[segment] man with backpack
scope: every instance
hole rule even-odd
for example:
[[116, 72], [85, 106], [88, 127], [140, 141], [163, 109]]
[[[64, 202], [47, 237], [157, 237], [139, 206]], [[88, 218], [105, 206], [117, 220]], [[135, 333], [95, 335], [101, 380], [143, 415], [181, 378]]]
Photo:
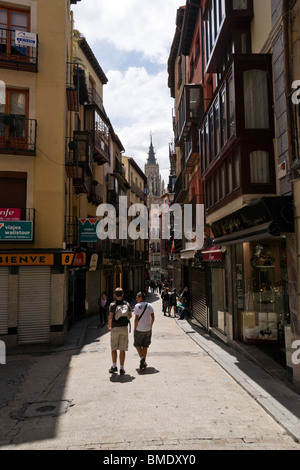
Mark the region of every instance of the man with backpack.
[[112, 365], [109, 371], [112, 374], [118, 371], [117, 366], [117, 352], [119, 349], [120, 369], [120, 375], [124, 375], [125, 371], [124, 367], [126, 351], [128, 350], [129, 337], [128, 336], [128, 325], [132, 316], [132, 312], [129, 303], [123, 300], [123, 296], [124, 294], [122, 288], [117, 288], [115, 291], [115, 295], [116, 301], [111, 303], [109, 309], [108, 329], [111, 331], [111, 343]]
[[150, 303], [145, 302], [146, 297], [145, 293], [139, 292], [136, 297], [137, 303], [134, 309], [135, 318], [134, 327], [134, 345], [138, 352], [140, 359], [140, 369], [142, 370], [147, 367], [146, 360], [148, 349], [151, 343], [152, 331], [152, 327], [155, 319], [153, 307]]

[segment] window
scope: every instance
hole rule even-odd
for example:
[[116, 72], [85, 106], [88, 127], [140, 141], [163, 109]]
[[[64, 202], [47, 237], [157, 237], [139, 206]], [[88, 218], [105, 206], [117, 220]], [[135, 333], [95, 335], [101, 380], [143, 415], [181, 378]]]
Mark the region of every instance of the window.
[[6, 104], [0, 104], [0, 116], [4, 114], [10, 115], [10, 121], [5, 122], [4, 120], [0, 121], [0, 140], [3, 139], [10, 140], [17, 139], [21, 140], [26, 138], [26, 121], [28, 105], [28, 92], [24, 90], [24, 91], [6, 88]]
[[211, 112], [209, 118], [209, 126], [210, 144], [210, 161], [212, 161], [214, 159], [215, 155], [214, 136], [214, 124], [213, 126], [214, 121], [213, 112]]
[[178, 61], [177, 68], [178, 78], [177, 82], [178, 80], [178, 89], [179, 89], [182, 82], [183, 76], [182, 65], [182, 61], [181, 56]]
[[226, 115], [227, 111], [226, 106], [226, 96], [225, 89], [223, 89], [221, 93], [221, 144], [222, 148], [225, 144], [227, 139], [227, 119]]
[[244, 88], [244, 97], [245, 119], [245, 129], [266, 129], [270, 127], [269, 112], [268, 85], [267, 71], [257, 70], [250, 70], [243, 73]]
[[3, 8], [0, 8], [0, 54], [3, 53], [20, 55], [26, 55], [27, 51], [27, 47], [20, 47], [15, 45], [15, 31], [29, 31], [29, 12], [19, 10], [15, 10]]
[[0, 185], [1, 189], [0, 198], [0, 207], [5, 208], [15, 208], [26, 209], [27, 180], [27, 174], [19, 172], [0, 172]]
[[269, 156], [268, 152], [262, 151], [255, 151], [250, 154], [250, 163], [251, 183], [256, 184], [265, 184], [270, 182]]
[[220, 197], [222, 200], [225, 196], [225, 165], [223, 165], [221, 169], [220, 178]]
[[233, 10], [244, 10], [248, 9], [248, 1], [246, 0], [233, 0]]
[[228, 95], [229, 115], [229, 137], [233, 135], [235, 130], [235, 113], [234, 94], [234, 86], [233, 79], [231, 78], [228, 83]]
[[209, 142], [210, 138], [209, 133], [209, 126], [208, 117], [205, 122], [205, 134], [206, 152], [206, 169], [209, 165], [210, 161], [210, 155]]
[[220, 151], [220, 141], [221, 137], [220, 132], [220, 126], [219, 107], [219, 103], [217, 100], [214, 106], [214, 120], [215, 140], [215, 155], [218, 155]]
[[239, 155], [235, 155], [233, 159], [233, 188], [235, 189], [239, 187], [240, 185], [240, 162]]
[[205, 171], [206, 167], [205, 149], [205, 139], [204, 128], [202, 128], [200, 132], [201, 150], [201, 157], [202, 173]]
[[231, 193], [233, 189], [232, 172], [232, 163], [231, 159], [228, 163], [227, 168], [227, 182], [228, 194], [230, 194]]

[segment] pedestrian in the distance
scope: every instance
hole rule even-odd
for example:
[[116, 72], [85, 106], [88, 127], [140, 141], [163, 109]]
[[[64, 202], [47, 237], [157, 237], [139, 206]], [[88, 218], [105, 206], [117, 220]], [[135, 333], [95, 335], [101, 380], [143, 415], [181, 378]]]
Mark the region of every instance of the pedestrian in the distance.
[[120, 287], [115, 290], [115, 295], [116, 301], [111, 303], [109, 309], [108, 329], [111, 330], [111, 343], [112, 365], [109, 372], [113, 374], [118, 371], [117, 366], [117, 352], [119, 349], [120, 369], [120, 375], [124, 375], [125, 371], [124, 367], [126, 351], [128, 351], [129, 336], [128, 335], [128, 325], [132, 316], [132, 312], [129, 303], [123, 300], [123, 291]]
[[103, 291], [100, 298], [98, 300], [99, 310], [100, 326], [103, 327], [107, 322], [108, 313], [109, 305], [109, 300], [105, 291]]
[[147, 366], [146, 360], [148, 349], [151, 343], [152, 333], [152, 329], [155, 318], [154, 312], [153, 308], [151, 304], [145, 301], [146, 297], [145, 293], [139, 292], [136, 297], [137, 301], [134, 310], [135, 317], [134, 326], [134, 345], [138, 352], [140, 360], [140, 364], [139, 366], [141, 370], [145, 369]]

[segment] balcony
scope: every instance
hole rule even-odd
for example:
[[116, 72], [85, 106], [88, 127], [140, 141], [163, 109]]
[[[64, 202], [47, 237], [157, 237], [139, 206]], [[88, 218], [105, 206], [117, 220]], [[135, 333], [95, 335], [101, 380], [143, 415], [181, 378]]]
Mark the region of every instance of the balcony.
[[177, 146], [181, 145], [187, 138], [190, 132], [192, 125], [197, 123], [199, 119], [203, 114], [204, 108], [203, 93], [203, 89], [201, 85], [195, 85], [187, 84], [184, 88], [178, 110], [178, 120], [175, 127], [175, 141]]
[[198, 132], [196, 126], [192, 126], [191, 132], [189, 137], [185, 143], [185, 173], [187, 174], [192, 174], [196, 167], [200, 162], [200, 156], [198, 136]]
[[93, 204], [98, 206], [98, 205], [103, 203], [104, 193], [104, 186], [97, 181], [93, 179], [92, 184], [87, 196], [89, 202]]
[[131, 188], [134, 193], [143, 201], [145, 201], [145, 195], [142, 189], [140, 189], [136, 183], [132, 182], [131, 184]]
[[126, 179], [126, 171], [124, 165], [117, 159], [119, 158], [115, 158], [115, 163], [114, 174], [119, 184], [123, 185], [125, 188], [130, 189], [130, 186]]
[[94, 160], [99, 166], [110, 162], [109, 141], [109, 137], [107, 134], [100, 130], [96, 127], [93, 133], [94, 153]]
[[67, 62], [66, 73], [66, 86], [67, 100], [68, 110], [70, 111], [79, 112], [79, 64]]
[[185, 186], [185, 174], [183, 170], [178, 177], [175, 183], [174, 190], [175, 196], [174, 201], [175, 203], [179, 203], [183, 202], [185, 197], [188, 192], [188, 190]]
[[79, 243], [79, 223], [77, 217], [73, 216], [71, 217], [66, 217], [65, 220], [65, 230], [66, 242], [68, 246], [77, 246]]
[[207, 65], [206, 70], [209, 73], [215, 73], [221, 68], [223, 61], [223, 57], [227, 50], [233, 50], [232, 45], [235, 53], [251, 53], [251, 39], [250, 26], [254, 16], [254, 11], [253, 0], [223, 0], [219, 1], [211, 0], [210, 5], [206, 9], [204, 21], [206, 52], [206, 61]]
[[0, 116], [0, 153], [19, 155], [29, 155], [36, 156], [36, 136], [37, 122], [33, 119], [27, 119], [22, 116], [18, 116], [10, 114], [1, 113]]
[[21, 70], [31, 72], [37, 72], [38, 68], [38, 37], [36, 34], [36, 39], [37, 40], [33, 41], [34, 47], [24, 45], [26, 46], [16, 44], [16, 31], [3, 28], [0, 28], [0, 68], [3, 68], [17, 70]]
[[91, 178], [87, 176], [87, 175], [84, 168], [79, 166], [78, 171], [78, 176], [74, 178], [73, 179], [73, 185], [75, 192], [75, 194], [79, 195], [80, 194], [88, 194], [91, 184]]
[[104, 107], [103, 104], [103, 100], [99, 94], [98, 94], [94, 88], [90, 90], [89, 89], [88, 96], [89, 98], [88, 103], [90, 103], [86, 106], [97, 106], [99, 110], [103, 113], [105, 113]]
[[232, 56], [200, 124], [199, 136], [202, 178], [205, 182], [206, 194], [206, 210], [208, 215], [217, 210], [245, 195], [276, 194], [276, 184], [273, 140], [274, 136], [274, 122], [272, 85], [268, 79], [272, 74], [272, 64], [270, 55], [250, 54], [242, 54]]

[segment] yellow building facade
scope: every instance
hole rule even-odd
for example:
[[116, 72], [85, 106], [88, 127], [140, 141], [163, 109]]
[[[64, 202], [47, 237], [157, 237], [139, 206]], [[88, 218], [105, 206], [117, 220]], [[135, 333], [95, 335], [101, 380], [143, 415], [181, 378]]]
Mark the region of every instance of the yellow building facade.
[[122, 281], [121, 261], [111, 262], [112, 240], [99, 240], [97, 234], [97, 207], [104, 202], [116, 203], [115, 190], [118, 182], [126, 194], [129, 186], [118, 165], [124, 148], [116, 135], [103, 105], [103, 86], [107, 83], [107, 79], [87, 41], [78, 31], [73, 31], [73, 15], [70, 8], [77, 0], [16, 0], [0, 2], [0, 295], [3, 300], [0, 307], [0, 337], [8, 346], [39, 343], [63, 343], [68, 326], [76, 319], [98, 313], [98, 299], [102, 290], [108, 290], [112, 299], [114, 287]]

